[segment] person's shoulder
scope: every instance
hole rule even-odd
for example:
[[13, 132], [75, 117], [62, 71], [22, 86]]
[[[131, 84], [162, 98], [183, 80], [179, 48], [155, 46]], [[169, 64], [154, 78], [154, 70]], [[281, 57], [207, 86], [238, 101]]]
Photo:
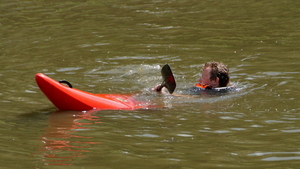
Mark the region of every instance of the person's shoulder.
[[206, 88], [195, 86], [190, 89], [190, 93], [193, 95], [200, 95], [198, 94], [203, 95], [201, 94], [210, 95], [223, 95], [231, 92], [236, 91], [237, 87], [235, 86], [220, 87], [214, 88]]

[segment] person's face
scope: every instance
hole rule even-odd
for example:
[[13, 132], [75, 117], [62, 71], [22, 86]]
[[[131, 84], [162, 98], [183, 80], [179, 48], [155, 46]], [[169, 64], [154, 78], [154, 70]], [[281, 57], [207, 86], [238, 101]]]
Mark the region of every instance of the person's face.
[[209, 67], [205, 68], [202, 72], [202, 75], [198, 81], [202, 84], [209, 85], [213, 87], [218, 87], [218, 83], [219, 81], [218, 77], [216, 80], [211, 80], [210, 77], [211, 68]]

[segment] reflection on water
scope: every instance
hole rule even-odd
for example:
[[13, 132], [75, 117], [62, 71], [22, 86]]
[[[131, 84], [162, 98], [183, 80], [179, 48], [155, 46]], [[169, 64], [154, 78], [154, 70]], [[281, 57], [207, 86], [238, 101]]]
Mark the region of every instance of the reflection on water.
[[[300, 152], [255, 152], [257, 153], [249, 154], [247, 155], [249, 156], [256, 156], [273, 155], [300, 155]], [[300, 160], [300, 156], [291, 156], [287, 157], [271, 157], [263, 158], [262, 161], [279, 161], [296, 160]]]
[[42, 159], [45, 165], [72, 165], [71, 161], [75, 160], [76, 158], [85, 157], [85, 154], [89, 152], [90, 147], [95, 144], [100, 144], [99, 142], [85, 141], [86, 140], [92, 140], [91, 136], [87, 137], [80, 134], [80, 132], [84, 132], [86, 130], [90, 130], [89, 126], [95, 123], [101, 123], [98, 117], [93, 115], [94, 111], [86, 112], [67, 111], [63, 112], [56, 112], [52, 113], [49, 117], [48, 124], [49, 125], [45, 130], [45, 132], [40, 138], [44, 145], [38, 150], [42, 152]]

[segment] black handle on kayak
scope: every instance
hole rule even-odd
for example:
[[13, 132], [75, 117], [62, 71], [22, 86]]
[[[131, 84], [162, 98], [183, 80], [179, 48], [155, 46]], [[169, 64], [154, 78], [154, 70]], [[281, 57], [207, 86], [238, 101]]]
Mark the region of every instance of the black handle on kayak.
[[61, 80], [57, 82], [62, 83], [68, 84], [67, 85], [71, 88], [73, 88], [71, 84], [72, 83], [67, 82], [69, 81], [63, 80]]

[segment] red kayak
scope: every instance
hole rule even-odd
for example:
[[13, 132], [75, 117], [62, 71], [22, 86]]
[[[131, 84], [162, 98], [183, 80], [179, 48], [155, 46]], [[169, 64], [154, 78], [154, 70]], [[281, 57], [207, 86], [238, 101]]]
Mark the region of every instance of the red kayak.
[[132, 95], [110, 94], [94, 94], [82, 91], [74, 88], [68, 87], [55, 80], [52, 79], [41, 73], [35, 75], [36, 82], [41, 90], [52, 103], [60, 110], [75, 110], [79, 111], [95, 109], [104, 110], [131, 110], [143, 108], [148, 108], [149, 104], [135, 100]]

